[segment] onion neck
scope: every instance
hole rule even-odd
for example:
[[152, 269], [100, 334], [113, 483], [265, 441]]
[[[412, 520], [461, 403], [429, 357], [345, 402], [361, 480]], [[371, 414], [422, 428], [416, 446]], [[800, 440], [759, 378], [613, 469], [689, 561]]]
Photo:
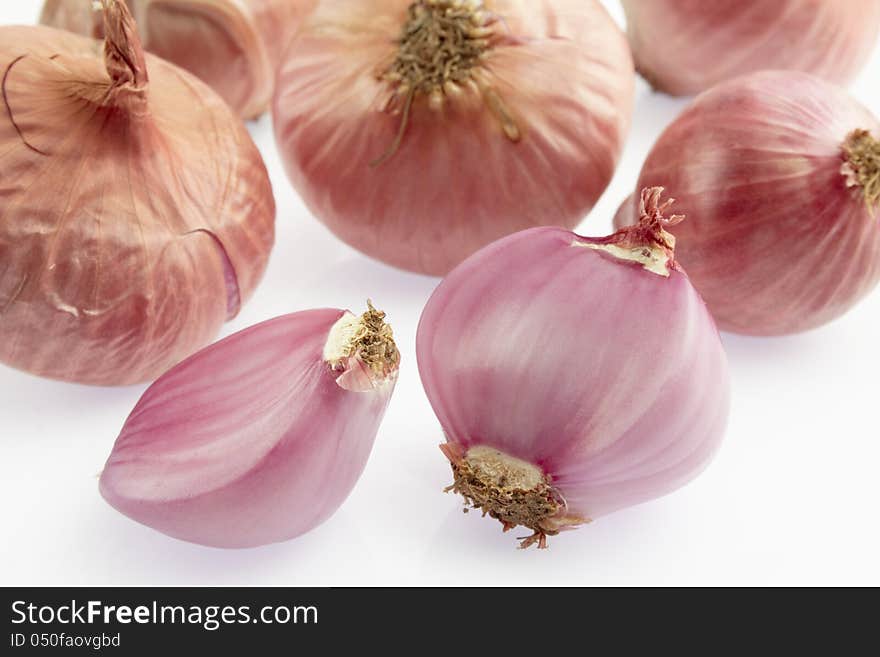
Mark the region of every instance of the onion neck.
[[124, 0], [101, 0], [101, 7], [103, 11], [104, 47], [104, 57], [106, 69], [111, 81], [107, 96], [108, 103], [127, 108], [137, 114], [146, 110], [148, 78], [143, 47], [137, 32], [134, 20]]
[[532, 530], [532, 535], [521, 539], [521, 549], [537, 544], [539, 548], [546, 548], [548, 536], [557, 534], [561, 528], [581, 524], [586, 520], [566, 515], [567, 508], [563, 496], [551, 485], [551, 478], [536, 465], [487, 446], [473, 446], [466, 450], [452, 443], [446, 443], [440, 447], [451, 463], [454, 481], [446, 490], [460, 494], [470, 505], [502, 523], [505, 532], [519, 525]]
[[842, 172], [846, 179], [847, 187], [859, 187], [862, 191], [865, 202], [872, 210], [877, 209], [880, 204], [880, 141], [872, 136], [869, 131], [859, 129], [851, 132], [847, 137], [842, 147], [844, 161]]
[[671, 270], [677, 268], [674, 257], [675, 239], [666, 229], [679, 223], [684, 219], [684, 215], [671, 215], [667, 217], [665, 213], [674, 202], [674, 199], [660, 200], [664, 190], [663, 186], [642, 189], [639, 207], [639, 219], [637, 224], [622, 228], [608, 238], [585, 240], [575, 240], [572, 245], [606, 252], [619, 259], [640, 264], [646, 270], [661, 276], [668, 277]]

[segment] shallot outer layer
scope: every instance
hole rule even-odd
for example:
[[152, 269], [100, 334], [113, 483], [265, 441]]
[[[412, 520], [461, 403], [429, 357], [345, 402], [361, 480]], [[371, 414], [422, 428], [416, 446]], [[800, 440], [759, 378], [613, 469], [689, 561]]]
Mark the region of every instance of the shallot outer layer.
[[629, 123], [634, 89], [634, 73], [625, 38], [596, 0], [491, 0], [454, 5], [473, 16], [468, 47], [479, 52], [470, 68], [431, 47], [421, 51], [429, 61], [447, 62], [445, 85], [409, 94], [414, 87], [399, 78], [409, 64], [396, 59], [403, 30], [411, 11], [425, 11], [452, 4], [443, 0], [338, 0], [321, 3], [294, 38], [280, 69], [273, 109], [276, 136], [289, 177], [313, 213], [343, 240], [367, 254], [397, 267], [430, 274], [443, 274], [480, 247], [510, 232], [550, 222], [572, 227], [589, 211], [611, 179]]
[[424, 387], [447, 438], [444, 450], [454, 465], [470, 452], [491, 448], [537, 467], [560, 504], [559, 512], [535, 530], [541, 537], [667, 493], [689, 481], [706, 466], [720, 444], [728, 413], [729, 385], [726, 358], [711, 317], [683, 271], [673, 264], [665, 276], [599, 249], [615, 243], [618, 238], [588, 239], [559, 228], [536, 228], [512, 235], [481, 250], [450, 273], [433, 294], [421, 318], [417, 340], [418, 363]]
[[101, 42], [46, 27], [0, 27], [0, 312], [0, 362], [43, 376], [92, 384], [115, 385], [151, 380], [212, 339], [223, 324], [251, 296], [265, 269], [274, 238], [275, 207], [268, 175], [259, 153], [240, 121], [214, 92], [186, 72], [156, 57], [143, 55], [127, 11], [113, 0], [107, 3], [114, 28], [104, 57]]
[[639, 72], [657, 89], [676, 95], [687, 95], [701, 92], [722, 81], [744, 74], [766, 69], [789, 69], [813, 73], [835, 83], [846, 83], [858, 73], [876, 45], [880, 26], [880, 1], [869, 0], [622, 0], [627, 18], [627, 33]]
[[[126, 0], [138, 25], [145, 49], [189, 71], [211, 86], [234, 109], [245, 118], [255, 117], [267, 109], [274, 85], [275, 71], [284, 48], [306, 14], [318, 0]], [[88, 0], [46, 0], [39, 20], [45, 25], [65, 29], [96, 38], [104, 37], [100, 11], [95, 10]]]
[[[846, 92], [811, 75], [795, 72], [762, 72], [725, 83], [699, 96], [658, 139], [642, 168], [636, 188], [662, 184], [688, 219], [676, 227], [676, 254], [722, 330], [754, 335], [782, 335], [811, 329], [839, 317], [875, 287], [880, 277], [880, 122]], [[863, 188], [848, 161], [845, 147], [854, 131], [866, 131], [865, 144], [873, 143], [872, 175], [865, 171], [862, 178], [874, 181]], [[631, 202], [618, 212], [617, 226], [631, 224], [635, 207]]]
[[365, 466], [397, 376], [396, 361], [380, 381], [366, 382], [357, 356], [335, 368], [324, 359], [332, 328], [351, 314], [341, 310], [323, 309], [296, 313], [265, 322], [239, 332], [195, 354], [158, 379], [145, 393], [124, 425], [100, 478], [100, 492], [113, 507], [135, 520], [176, 538], [210, 546], [229, 548], [253, 547], [296, 537], [326, 520], [345, 500]]

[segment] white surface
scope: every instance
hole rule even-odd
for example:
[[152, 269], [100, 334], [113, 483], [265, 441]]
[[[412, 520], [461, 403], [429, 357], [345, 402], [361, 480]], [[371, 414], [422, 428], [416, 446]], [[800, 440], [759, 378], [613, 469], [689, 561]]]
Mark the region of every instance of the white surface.
[[[401, 378], [366, 471], [347, 502], [330, 521], [296, 541], [247, 551], [222, 551], [181, 543], [130, 521], [110, 508], [98, 495], [96, 478], [124, 420], [146, 386], [100, 389], [43, 380], [0, 366], [0, 496], [2, 500], [1, 585], [100, 584], [408, 585], [711, 584], [880, 584], [880, 476], [880, 432], [877, 419], [880, 343], [880, 290], [840, 321], [812, 333], [781, 339], [749, 339], [724, 335], [732, 367], [734, 402], [726, 443], [716, 461], [697, 481], [673, 495], [614, 515], [553, 539], [549, 551], [517, 551], [513, 537], [475, 513], [462, 515], [459, 498], [440, 492], [450, 479], [449, 467], [437, 447], [442, 433], [420, 386], [414, 351], [415, 330], [422, 306], [438, 281], [385, 268], [344, 246], [307, 213], [283, 175], [274, 147], [268, 117], [251, 127], [272, 173], [278, 205], [277, 242], [267, 275], [256, 295], [224, 333], [294, 310], [331, 306], [360, 309], [368, 295], [389, 312], [404, 357]], [[585, 233], [603, 234], [620, 200], [630, 192], [639, 167], [654, 138], [686, 103], [652, 93], [640, 82], [632, 133], [616, 178], [586, 222]], [[867, 106], [880, 113], [880, 55], [879, 51], [852, 90]], [[38, 0], [2, 2], [0, 24], [32, 21], [37, 14]], [[608, 2], [616, 18], [621, 14], [616, 3]]]

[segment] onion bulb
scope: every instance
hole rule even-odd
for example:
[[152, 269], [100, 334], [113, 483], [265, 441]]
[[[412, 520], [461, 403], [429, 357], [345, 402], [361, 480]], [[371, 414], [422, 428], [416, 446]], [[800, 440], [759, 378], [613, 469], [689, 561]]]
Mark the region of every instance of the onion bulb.
[[521, 544], [545, 546], [547, 537], [612, 512], [663, 495], [686, 483], [705, 467], [719, 446], [726, 423], [729, 401], [729, 382], [726, 358], [711, 316], [673, 255], [674, 239], [666, 229], [682, 218], [663, 215], [670, 202], [660, 203], [659, 188], [642, 193], [640, 223], [602, 239], [584, 238], [560, 228], [541, 227], [514, 234], [481, 250], [449, 274], [430, 298], [420, 321], [417, 338], [418, 365], [425, 389], [447, 439], [441, 449], [453, 465], [453, 490], [508, 529], [521, 524], [533, 532]]
[[157, 58], [144, 55], [125, 5], [117, 0], [103, 0], [106, 39], [102, 56], [100, 42], [47, 27], [0, 27], [0, 74], [2, 81], [0, 131], [0, 361], [38, 375], [93, 384], [124, 384], [150, 380], [212, 339], [223, 324], [253, 292], [265, 268], [274, 237], [274, 200], [263, 160], [240, 121], [212, 90], [184, 71]]
[[[699, 96], [662, 134], [643, 165], [636, 188], [661, 183], [677, 200], [677, 208], [689, 218], [677, 230], [677, 256], [705, 300], [722, 330], [754, 335], [782, 335], [811, 329], [839, 317], [875, 287], [880, 275], [880, 121], [844, 91], [811, 75], [795, 72], [762, 72], [725, 83]], [[620, 210], [617, 225], [629, 224], [636, 208], [631, 202]]]
[[[149, 51], [189, 71], [208, 84], [227, 101], [233, 109], [245, 118], [253, 118], [264, 112], [268, 106], [274, 84], [275, 71], [282, 51], [306, 14], [318, 0], [126, 0], [138, 25], [144, 47]], [[93, 10], [91, 0], [45, 0], [40, 23], [103, 39], [103, 23], [99, 11]]]
[[625, 38], [597, 0], [494, 0], [340, 0], [319, 4], [292, 41], [280, 68], [273, 109], [276, 137], [290, 178], [314, 215], [343, 240], [372, 257], [402, 268], [430, 274], [443, 274], [480, 247], [506, 234], [536, 225], [557, 224], [573, 227], [596, 202], [613, 174], [628, 127], [634, 91], [634, 73]]
[[349, 494], [363, 470], [397, 378], [399, 355], [384, 314], [371, 306], [362, 316], [335, 309], [312, 310], [287, 315], [250, 327], [200, 351], [163, 375], [145, 392], [122, 429], [100, 478], [100, 493], [116, 509], [135, 520], [171, 536], [198, 544], [229, 548], [251, 547], [291, 539], [312, 529], [332, 515]]
[[657, 89], [675, 95], [695, 94], [727, 79], [765, 69], [782, 69], [809, 72], [835, 83], [845, 84], [860, 71], [876, 44], [880, 27], [880, 1], [869, 0], [623, 0], [627, 21], [627, 33], [639, 72]]

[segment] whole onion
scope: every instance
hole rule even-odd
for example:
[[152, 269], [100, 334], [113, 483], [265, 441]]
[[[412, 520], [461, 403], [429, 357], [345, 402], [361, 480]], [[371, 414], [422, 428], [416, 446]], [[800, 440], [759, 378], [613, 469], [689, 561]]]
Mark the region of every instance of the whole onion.
[[[144, 47], [149, 51], [189, 71], [211, 86], [243, 117], [252, 118], [264, 112], [268, 105], [274, 85], [275, 72], [282, 51], [306, 14], [318, 0], [126, 0], [136, 20]], [[45, 0], [40, 23], [103, 39], [103, 22], [99, 12], [92, 8], [92, 0]]]
[[731, 77], [766, 69], [789, 69], [812, 73], [833, 82], [845, 83], [858, 73], [876, 44], [880, 27], [880, 1], [869, 0], [623, 0], [627, 21], [627, 33], [639, 72], [658, 90], [678, 95], [695, 94]]
[[[880, 278], [880, 122], [844, 91], [811, 75], [794, 72], [762, 72], [725, 83], [699, 96], [662, 134], [644, 163], [636, 188], [661, 183], [677, 201], [676, 207], [689, 218], [677, 230], [677, 256], [723, 330], [756, 335], [777, 335], [807, 330], [837, 318], [871, 290]], [[631, 223], [635, 207], [630, 201], [618, 213], [617, 226]]]
[[269, 179], [261, 158], [242, 123], [213, 91], [183, 70], [142, 52], [128, 9], [116, 0], [103, 0], [106, 40], [102, 57], [100, 42], [46, 27], [0, 27], [0, 63], [3, 105], [0, 121], [0, 361], [42, 376], [94, 384], [122, 384], [150, 380], [212, 339], [227, 318], [235, 315], [260, 280], [273, 242], [275, 209]]
[[573, 227], [588, 212], [611, 179], [629, 123], [635, 79], [625, 38], [596, 0], [499, 0], [483, 3], [472, 0], [340, 0], [321, 3], [293, 39], [280, 69], [273, 110], [276, 136], [290, 178], [315, 216], [346, 242], [385, 263], [424, 273], [443, 274], [480, 247], [504, 235], [528, 227], [553, 223]]
[[522, 545], [545, 545], [547, 536], [675, 490], [699, 473], [717, 450], [725, 427], [729, 401], [727, 361], [711, 316], [672, 254], [673, 237], [665, 230], [681, 218], [663, 216], [669, 203], [659, 204], [659, 188], [643, 192], [640, 223], [602, 239], [581, 237], [560, 228], [534, 228], [505, 238], [476, 253], [446, 277], [428, 302], [417, 330], [417, 357], [423, 384], [447, 439], [442, 449], [452, 463], [454, 482], [450, 488], [503, 524], [505, 530], [521, 524], [534, 532]]
[[308, 310], [269, 320], [239, 332], [200, 351], [165, 373], [146, 391], [126, 421], [100, 478], [100, 493], [116, 509], [135, 520], [176, 538], [206, 545], [229, 548], [251, 547], [291, 539], [312, 529], [332, 515], [348, 495], [363, 471], [397, 378], [400, 357], [384, 314], [371, 307], [360, 317], [339, 309]]

